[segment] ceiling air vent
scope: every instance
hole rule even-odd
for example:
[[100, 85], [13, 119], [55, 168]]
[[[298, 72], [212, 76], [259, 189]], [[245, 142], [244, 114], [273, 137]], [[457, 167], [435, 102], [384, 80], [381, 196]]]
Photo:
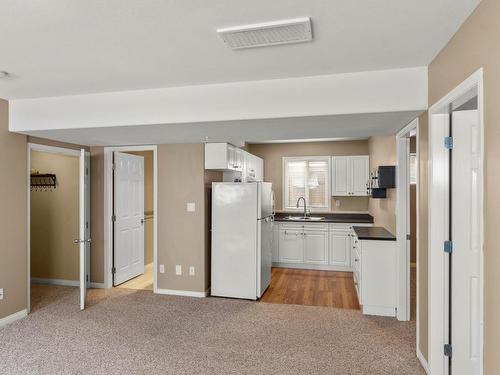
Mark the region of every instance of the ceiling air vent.
[[233, 49], [239, 49], [259, 47], [294, 43], [307, 42], [312, 40], [312, 36], [311, 21], [309, 17], [301, 18], [278, 21], [225, 28], [217, 29], [217, 32], [222, 38], [227, 45]]

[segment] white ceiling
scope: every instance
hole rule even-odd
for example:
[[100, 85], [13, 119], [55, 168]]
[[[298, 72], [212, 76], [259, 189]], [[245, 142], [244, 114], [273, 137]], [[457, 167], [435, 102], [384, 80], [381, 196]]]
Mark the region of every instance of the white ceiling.
[[421, 111], [404, 111], [400, 112], [301, 117], [273, 119], [208, 122], [173, 124], [143, 125], [88, 128], [61, 129], [21, 132], [34, 136], [78, 144], [99, 146], [183, 143], [216, 142], [230, 142], [237, 145], [243, 142], [255, 143], [277, 141], [312, 140], [366, 138], [370, 136], [394, 134], [418, 116]]
[[[0, 80], [0, 96], [7, 99], [52, 96], [241, 81], [269, 79], [420, 66], [427, 65], [477, 5], [480, 0], [365, 0], [361, 1], [345, 0], [147, 0], [65, 0], [33, 1], [3, 0], [0, 4], [0, 69], [12, 73], [13, 77]], [[215, 32], [215, 28], [278, 20], [298, 17], [312, 17], [314, 41], [309, 43], [235, 51], [224, 45]]]

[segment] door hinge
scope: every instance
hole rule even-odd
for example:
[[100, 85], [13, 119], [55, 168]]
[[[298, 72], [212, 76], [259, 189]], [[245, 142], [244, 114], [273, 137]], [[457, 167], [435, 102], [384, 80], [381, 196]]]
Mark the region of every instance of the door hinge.
[[114, 162], [112, 165], [112, 170], [115, 170], [116, 169], [116, 165]]
[[411, 234], [407, 234], [406, 238], [407, 240], [411, 240]]
[[450, 150], [453, 149], [453, 137], [445, 137], [444, 140], [444, 144], [445, 148]]
[[452, 357], [452, 345], [450, 344], [445, 344], [444, 347], [444, 355], [447, 357]]
[[115, 274], [116, 272], [116, 268], [114, 267], [112, 267], [112, 274]]
[[90, 169], [86, 168], [86, 173], [87, 177], [89, 174], [89, 170]]
[[453, 251], [453, 242], [451, 241], [445, 241], [444, 244], [444, 252], [447, 253], [451, 254]]
[[116, 216], [114, 215], [113, 214], [111, 218], [112, 222], [115, 222], [116, 220]]
[[86, 282], [89, 282], [89, 275], [86, 275]]

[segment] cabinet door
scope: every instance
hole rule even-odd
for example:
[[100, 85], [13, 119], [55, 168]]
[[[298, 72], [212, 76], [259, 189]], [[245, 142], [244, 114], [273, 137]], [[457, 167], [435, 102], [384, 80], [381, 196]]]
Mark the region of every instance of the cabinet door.
[[304, 231], [303, 237], [304, 239], [304, 263], [313, 264], [328, 264], [328, 232], [324, 231]]
[[351, 266], [351, 240], [348, 232], [336, 231], [332, 231], [330, 234], [330, 239], [329, 264], [332, 265], [346, 267], [346, 268]]
[[347, 196], [351, 195], [350, 161], [350, 157], [346, 156], [333, 156], [332, 159], [332, 196]]
[[279, 239], [279, 261], [283, 263], [303, 263], [304, 258], [303, 255], [303, 243], [302, 238], [301, 231], [297, 230], [280, 230]]
[[279, 262], [279, 236], [280, 232], [279, 230], [279, 226], [280, 225], [275, 222], [274, 223], [273, 234], [272, 253], [272, 259], [273, 263], [275, 262]]
[[351, 195], [358, 196], [368, 196], [369, 165], [369, 156], [364, 155], [362, 156], [355, 156], [351, 157]]

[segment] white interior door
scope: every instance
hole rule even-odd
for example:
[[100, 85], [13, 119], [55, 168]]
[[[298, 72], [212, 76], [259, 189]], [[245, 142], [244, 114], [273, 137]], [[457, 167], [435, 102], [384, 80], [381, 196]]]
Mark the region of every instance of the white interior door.
[[452, 123], [453, 140], [452, 163], [452, 236], [453, 246], [451, 270], [452, 277], [451, 302], [451, 312], [452, 374], [457, 375], [471, 375], [480, 374], [481, 362], [481, 336], [482, 328], [481, 307], [481, 288], [480, 273], [482, 248], [481, 243], [481, 167], [479, 119], [477, 110], [453, 112]]
[[114, 284], [115, 286], [144, 273], [144, 157], [118, 152], [114, 152], [114, 157], [114, 237]]
[[80, 308], [82, 311], [85, 307], [86, 290], [90, 282], [90, 278], [89, 274], [90, 270], [90, 246], [91, 242], [90, 233], [90, 153], [86, 152], [83, 148], [80, 154], [79, 177], [79, 239], [74, 241], [79, 243], [79, 263], [80, 285]]

